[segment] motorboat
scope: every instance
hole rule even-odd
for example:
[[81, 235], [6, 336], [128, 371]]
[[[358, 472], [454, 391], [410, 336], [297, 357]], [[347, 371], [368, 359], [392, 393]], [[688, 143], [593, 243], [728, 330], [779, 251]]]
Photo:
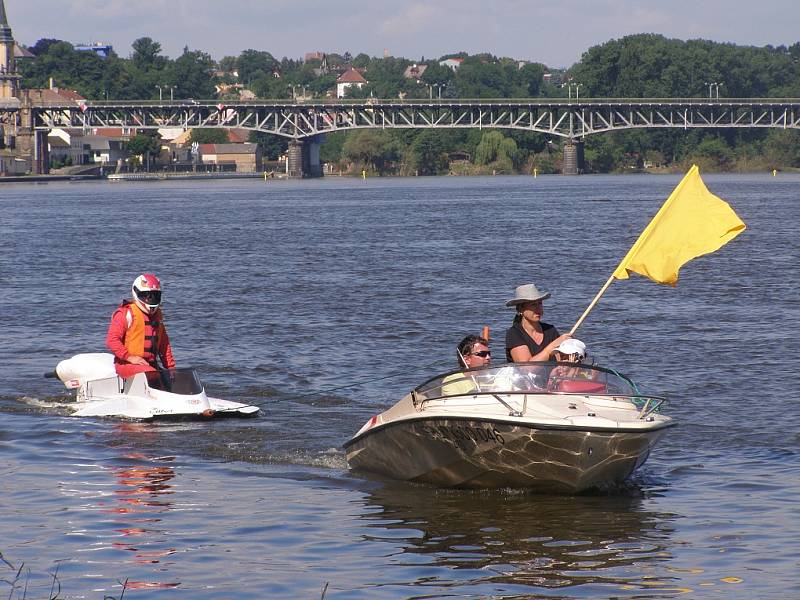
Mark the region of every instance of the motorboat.
[[642, 394], [632, 380], [614, 370], [592, 365], [548, 362], [508, 364], [440, 375], [421, 384], [386, 411], [371, 417], [344, 446], [350, 468], [397, 479], [454, 488], [524, 488], [547, 493], [574, 493], [611, 486], [625, 480], [645, 462], [654, 446], [675, 420], [660, 413], [666, 398]]
[[48, 377], [56, 377], [62, 381], [67, 389], [76, 390], [75, 400], [68, 405], [73, 411], [70, 415], [81, 417], [120, 417], [141, 420], [160, 418], [206, 418], [228, 416], [254, 416], [260, 411], [259, 407], [210, 397], [206, 393], [195, 368], [172, 368], [140, 373], [128, 378], [119, 377], [115, 371], [113, 355], [108, 353], [79, 354], [58, 363], [54, 372], [44, 374]]

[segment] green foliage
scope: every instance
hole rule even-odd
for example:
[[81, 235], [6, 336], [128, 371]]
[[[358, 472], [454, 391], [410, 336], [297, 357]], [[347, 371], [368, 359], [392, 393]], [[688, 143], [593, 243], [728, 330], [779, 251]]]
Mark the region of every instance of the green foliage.
[[148, 37], [144, 37], [136, 40], [132, 43], [133, 52], [131, 56], [131, 60], [134, 66], [143, 71], [154, 70], [152, 69], [161, 70], [166, 66], [168, 59], [161, 55], [161, 44]]
[[104, 79], [106, 64], [104, 60], [93, 52], [78, 52], [69, 42], [56, 42], [46, 45], [47, 49], [44, 53], [37, 56], [35, 60], [22, 62], [23, 87], [48, 87], [52, 76], [55, 86], [74, 89], [82, 88], [84, 95], [95, 98], [102, 97], [102, 83]]
[[249, 88], [258, 98], [269, 99], [286, 99], [291, 97], [291, 87], [286, 80], [262, 73], [254, 80], [250, 83]]
[[720, 95], [732, 97], [777, 97], [800, 94], [800, 63], [786, 49], [746, 47], [701, 40], [681, 41], [654, 34], [639, 34], [625, 37], [592, 47], [583, 54], [581, 61], [570, 70], [569, 74], [574, 81], [582, 84], [581, 95], [596, 97], [659, 97], [664, 98], [707, 97], [709, 93], [708, 81], [721, 83]]
[[218, 65], [219, 69], [226, 72], [232, 72], [236, 70], [237, 66], [237, 58], [233, 56], [226, 56], [219, 60]]
[[342, 159], [342, 150], [348, 134], [345, 132], [335, 132], [331, 134], [326, 134], [324, 142], [320, 147], [320, 161], [328, 163], [339, 163]]
[[170, 80], [177, 85], [176, 93], [178, 98], [213, 98], [215, 90], [211, 75], [215, 65], [209, 54], [198, 51], [190, 51], [185, 47], [182, 55], [173, 62], [168, 70]]
[[440, 131], [430, 130], [422, 130], [415, 138], [405, 154], [405, 161], [409, 172], [418, 175], [435, 175], [446, 173], [449, 167], [447, 153], [448, 147], [445, 140]]
[[770, 168], [789, 167], [796, 168], [800, 168], [800, 133], [796, 130], [781, 130], [771, 132], [763, 145], [763, 150], [764, 156]]
[[380, 174], [387, 173], [391, 165], [399, 156], [399, 148], [389, 132], [381, 130], [366, 129], [350, 133], [343, 144], [342, 158], [358, 166], [366, 167]]
[[229, 142], [228, 132], [224, 129], [212, 128], [196, 128], [191, 130], [190, 141], [199, 143], [200, 144], [221, 144]]
[[516, 142], [512, 139], [505, 136], [500, 131], [494, 130], [483, 134], [482, 138], [475, 150], [475, 163], [479, 165], [492, 165], [495, 169], [509, 172], [513, 172], [518, 164], [520, 156]]
[[287, 151], [288, 145], [288, 140], [284, 137], [262, 132], [253, 131], [250, 135], [249, 141], [256, 143], [261, 147], [262, 155], [265, 160], [276, 160]]
[[62, 42], [62, 40], [45, 38], [39, 40], [29, 49], [33, 54], [38, 56], [43, 55], [47, 53], [51, 45]]
[[160, 145], [159, 140], [152, 135], [141, 134], [133, 137], [126, 143], [126, 148], [129, 154], [140, 156], [155, 155], [159, 153], [160, 149]]
[[267, 76], [271, 76], [278, 64], [276, 60], [269, 52], [259, 51], [249, 49], [242, 52], [236, 61], [236, 67], [238, 71], [239, 81], [248, 84], [252, 81]]

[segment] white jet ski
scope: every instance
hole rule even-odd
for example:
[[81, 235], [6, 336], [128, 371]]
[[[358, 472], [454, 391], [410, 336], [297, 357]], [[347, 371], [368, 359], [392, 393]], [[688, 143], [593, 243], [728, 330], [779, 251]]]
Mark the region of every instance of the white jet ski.
[[46, 377], [58, 377], [67, 389], [77, 390], [72, 416], [87, 417], [121, 417], [133, 419], [172, 418], [208, 418], [222, 416], [253, 416], [259, 412], [259, 407], [208, 397], [195, 369], [189, 368], [175, 368], [137, 374], [125, 380], [116, 374], [113, 355], [108, 353], [89, 353], [76, 355], [59, 363], [54, 372], [45, 374]]

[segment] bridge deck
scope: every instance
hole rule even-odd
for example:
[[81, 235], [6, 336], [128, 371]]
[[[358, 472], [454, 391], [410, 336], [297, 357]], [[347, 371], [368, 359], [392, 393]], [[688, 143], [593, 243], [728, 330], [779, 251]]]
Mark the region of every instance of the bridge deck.
[[[773, 99], [757, 98], [736, 99], [660, 98], [629, 99], [611, 98], [570, 99], [358, 100], [270, 101], [244, 101], [230, 102], [183, 100], [169, 102], [159, 101], [89, 101], [70, 103], [41, 103], [30, 108], [36, 129], [50, 129], [58, 127], [93, 128], [117, 127], [134, 129], [181, 128], [239, 128], [271, 133], [289, 138], [300, 139], [337, 131], [367, 128], [394, 129], [421, 128], [502, 128], [533, 131], [566, 138], [578, 138], [609, 131], [637, 128], [800, 128], [800, 99], [784, 98]], [[0, 114], [5, 114], [7, 122], [13, 113], [24, 108], [0, 105]]]

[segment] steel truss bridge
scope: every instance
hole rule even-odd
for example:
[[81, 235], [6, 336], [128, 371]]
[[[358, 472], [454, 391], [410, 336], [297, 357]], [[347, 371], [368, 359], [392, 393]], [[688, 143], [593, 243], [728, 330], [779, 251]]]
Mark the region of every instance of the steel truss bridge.
[[[66, 104], [36, 104], [31, 107], [31, 123], [36, 131], [68, 127], [85, 129], [102, 128], [155, 129], [162, 128], [238, 128], [269, 133], [300, 141], [322, 134], [359, 129], [390, 129], [497, 128], [530, 131], [568, 139], [579, 139], [589, 135], [619, 130], [649, 128], [693, 129], [698, 128], [753, 128], [800, 129], [800, 99], [694, 99], [597, 99], [547, 100], [543, 99], [455, 100], [415, 100], [263, 101], [229, 102], [204, 101], [102, 102], [89, 101]], [[5, 112], [7, 123], [14, 109], [0, 107], [0, 116]]]

